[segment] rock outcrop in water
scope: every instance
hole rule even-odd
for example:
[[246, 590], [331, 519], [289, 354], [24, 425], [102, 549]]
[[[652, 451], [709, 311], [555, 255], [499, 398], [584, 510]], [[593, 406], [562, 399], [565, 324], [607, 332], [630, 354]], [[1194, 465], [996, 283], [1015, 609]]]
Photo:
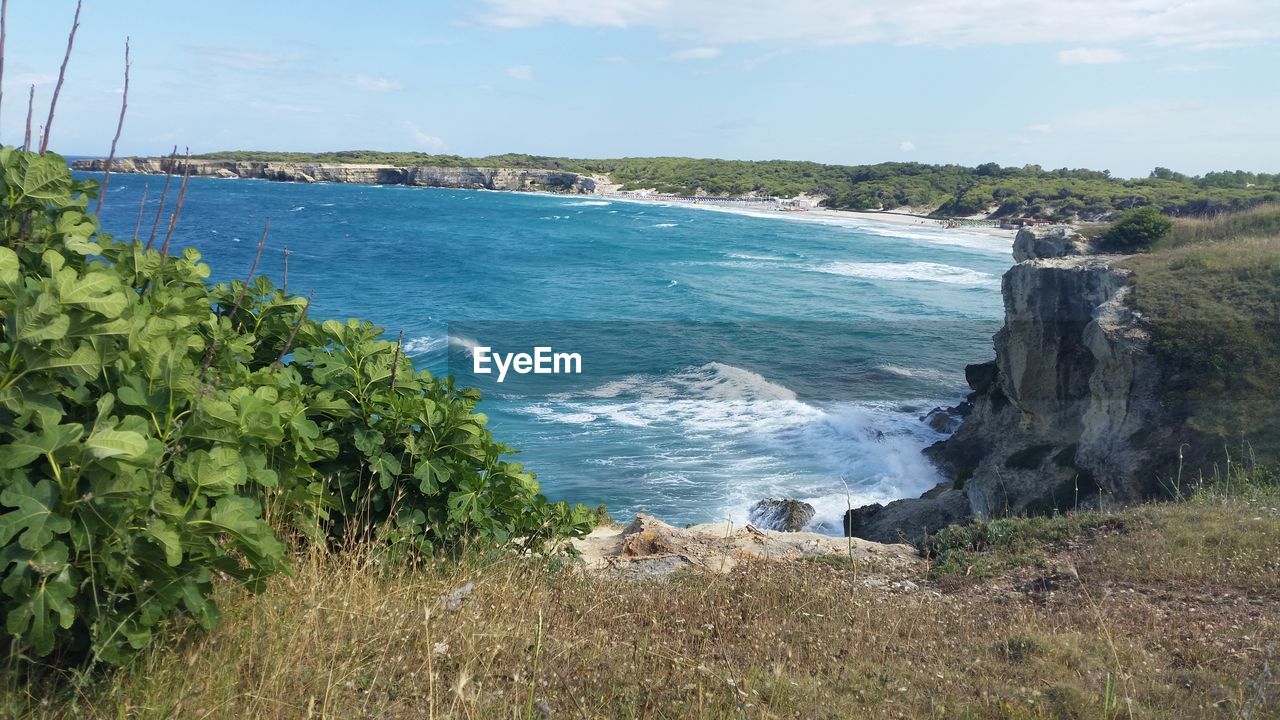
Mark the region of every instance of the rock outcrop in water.
[[[542, 169], [508, 168], [372, 165], [366, 164], [329, 164], [238, 161], [190, 160], [191, 175], [227, 178], [247, 178], [306, 183], [325, 182], [363, 184], [383, 184], [451, 188], [526, 191], [533, 190], [581, 194], [594, 193], [597, 180], [576, 173]], [[111, 172], [161, 174], [166, 173], [168, 158], [120, 158], [113, 161]], [[72, 165], [77, 170], [100, 172], [104, 170], [105, 160], [75, 160]], [[175, 174], [184, 173], [189, 162], [179, 158], [175, 163]]]
[[812, 505], [798, 500], [768, 498], [758, 502], [749, 509], [749, 521], [759, 529], [786, 532], [798, 532], [804, 529], [813, 518], [816, 512]]
[[1176, 430], [1165, 416], [1157, 391], [1161, 370], [1150, 347], [1150, 333], [1145, 321], [1126, 307], [1130, 272], [1113, 267], [1114, 256], [1084, 254], [1080, 243], [1063, 233], [1039, 234], [1023, 229], [1014, 243], [1017, 264], [1003, 276], [1004, 326], [994, 337], [996, 360], [966, 368], [972, 409], [953, 435], [924, 451], [951, 480], [922, 497], [850, 511], [845, 530], [858, 537], [885, 542], [904, 538], [915, 541], [945, 525], [971, 516], [996, 517], [1137, 501], [1154, 493], [1158, 485], [1152, 469]]

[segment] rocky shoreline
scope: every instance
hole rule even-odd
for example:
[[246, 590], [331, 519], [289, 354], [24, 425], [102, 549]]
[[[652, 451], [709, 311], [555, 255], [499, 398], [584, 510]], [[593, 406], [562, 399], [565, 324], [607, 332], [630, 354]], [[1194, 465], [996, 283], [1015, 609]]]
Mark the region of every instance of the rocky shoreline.
[[[174, 174], [184, 174], [189, 168], [191, 176], [258, 179], [287, 182], [310, 183], [322, 182], [519, 191], [542, 191], [572, 194], [594, 194], [600, 179], [571, 172], [538, 169], [479, 167], [399, 166], [364, 164], [336, 164], [178, 159], [173, 162]], [[111, 164], [112, 173], [165, 174], [169, 166], [169, 158], [117, 158]], [[106, 159], [83, 159], [71, 162], [73, 169], [92, 172], [104, 172]]]

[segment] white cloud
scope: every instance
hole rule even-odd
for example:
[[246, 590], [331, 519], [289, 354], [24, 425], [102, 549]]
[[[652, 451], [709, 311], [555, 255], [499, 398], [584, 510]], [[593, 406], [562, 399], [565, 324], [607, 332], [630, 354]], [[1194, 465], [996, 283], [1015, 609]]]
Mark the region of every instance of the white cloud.
[[908, 140], [903, 140], [899, 145], [899, 150], [905, 152], [912, 152], [916, 150], [916, 145], [912, 141]]
[[1032, 124], [1028, 128], [1031, 132], [1040, 133], [1049, 133], [1052, 129], [1050, 125], [1046, 123]]
[[204, 48], [195, 48], [195, 52], [210, 62], [237, 70], [256, 71], [276, 70], [290, 65], [296, 61], [298, 56], [292, 53], [265, 52], [251, 49], [206, 47]]
[[409, 138], [416, 146], [434, 150], [444, 149], [445, 143], [440, 137], [428, 134], [421, 130], [414, 122], [407, 121], [402, 121], [401, 125]]
[[722, 49], [714, 47], [695, 47], [674, 52], [670, 55], [670, 59], [677, 61], [689, 61], [714, 59], [722, 54]]
[[1181, 0], [992, 0], [861, 0], [855, 3], [826, 0], [738, 0], [730, 6], [722, 0], [483, 0], [482, 20], [497, 27], [518, 28], [557, 23], [580, 27], [648, 28], [673, 41], [691, 41], [713, 45], [768, 43], [791, 45], [824, 44], [830, 45], [875, 42], [953, 46], [969, 45], [1149, 42], [1154, 44], [1202, 47], [1249, 44], [1280, 37], [1280, 4], [1269, 0], [1216, 0], [1210, 3]]
[[1128, 59], [1124, 53], [1112, 48], [1079, 47], [1073, 49], [1060, 51], [1057, 56], [1059, 64], [1068, 65], [1086, 65], [1107, 64], [1123, 62]]
[[391, 78], [361, 74], [357, 73], [347, 76], [346, 81], [352, 86], [362, 90], [378, 93], [384, 93], [404, 90], [404, 85], [399, 81]]
[[517, 65], [505, 68], [505, 75], [516, 80], [528, 81], [533, 79], [533, 68], [528, 65]]
[[613, 55], [605, 58], [605, 62], [611, 64], [624, 64], [628, 63], [628, 59], [624, 56], [620, 55]]
[[25, 73], [20, 73], [10, 78], [5, 78], [4, 86], [15, 86], [25, 88], [34, 85], [38, 87], [46, 85], [52, 84], [58, 79], [56, 75], [47, 74]]

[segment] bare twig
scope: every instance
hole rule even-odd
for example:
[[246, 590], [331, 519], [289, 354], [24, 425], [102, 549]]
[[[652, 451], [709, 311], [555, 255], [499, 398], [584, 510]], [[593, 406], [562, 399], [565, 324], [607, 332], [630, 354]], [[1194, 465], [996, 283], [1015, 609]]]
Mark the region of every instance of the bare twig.
[[149, 187], [149, 183], [144, 183], [144, 186], [138, 209], [137, 218], [134, 231], [133, 232], [132, 239], [135, 243], [139, 238], [139, 234]]
[[278, 369], [291, 348], [292, 344], [301, 325], [305, 320], [314, 295], [313, 291], [308, 297], [307, 301], [298, 319], [291, 330], [285, 344], [273, 366], [273, 369]]
[[166, 167], [166, 177], [161, 196], [160, 203], [153, 221], [153, 226], [147, 243], [145, 249], [149, 250], [152, 246], [157, 233], [158, 228], [166, 202], [171, 180], [176, 162], [176, 156], [177, 146], [175, 145], [169, 157], [169, 161]]
[[287, 246], [285, 246], [283, 252], [283, 272], [282, 293], [287, 295], [288, 275], [288, 261], [290, 252]]
[[257, 247], [255, 256], [250, 268], [248, 275], [234, 299], [232, 311], [232, 315], [239, 311], [242, 301], [253, 278], [261, 256], [270, 227], [270, 221], [268, 218], [265, 223], [263, 232]]
[[95, 210], [95, 214], [100, 216], [110, 179], [111, 166], [114, 160], [118, 143], [122, 130], [127, 108], [129, 84], [130, 56], [130, 48], [129, 39], [126, 37], [124, 78], [122, 102], [117, 127], [111, 146], [109, 155], [104, 166], [104, 176]]
[[396, 384], [398, 364], [401, 353], [404, 332], [401, 328], [393, 356], [391, 367], [390, 390], [394, 392]]
[[67, 47], [54, 90], [50, 105], [48, 118], [45, 124], [43, 137], [40, 144], [40, 155], [45, 155], [55, 115], [57, 101], [64, 82], [66, 70], [72, 51], [76, 32], [79, 26], [79, 22], [82, 0], [78, 0], [71, 30], [68, 37]]
[[186, 189], [189, 181], [191, 168], [189, 147], [186, 152], [186, 157], [183, 178], [173, 212], [171, 216], [165, 238], [160, 249], [161, 259], [162, 266], [167, 258], [172, 234], [182, 210], [184, 203]]
[[28, 109], [26, 121], [26, 129], [24, 138], [23, 151], [28, 152], [31, 146], [32, 128], [32, 120], [35, 86], [34, 84], [30, 86]]
[[0, 101], [2, 101], [3, 95], [2, 89], [3, 85], [4, 50], [7, 27], [7, 0], [0, 0]]

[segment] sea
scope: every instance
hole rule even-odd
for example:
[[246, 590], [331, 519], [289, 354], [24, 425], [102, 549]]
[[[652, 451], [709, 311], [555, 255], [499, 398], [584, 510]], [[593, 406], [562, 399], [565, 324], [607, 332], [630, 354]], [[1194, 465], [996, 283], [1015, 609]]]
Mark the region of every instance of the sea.
[[[890, 225], [809, 213], [735, 212], [580, 196], [341, 184], [293, 184], [241, 179], [191, 178], [172, 244], [197, 248], [212, 268], [212, 283], [246, 275], [266, 219], [271, 226], [259, 271], [282, 283], [287, 246], [289, 292], [314, 295], [312, 318], [369, 319], [393, 341], [403, 333], [405, 351], [419, 367], [483, 390], [481, 406], [497, 439], [512, 447], [550, 499], [605, 505], [619, 521], [643, 511], [675, 524], [746, 520], [752, 504], [766, 498], [793, 498], [815, 505], [814, 531], [839, 533], [846, 508], [918, 495], [943, 479], [919, 451], [944, 437], [921, 420], [934, 407], [955, 405], [967, 393], [963, 367], [993, 357], [991, 337], [1001, 322], [1000, 276], [1011, 264], [1011, 239], [957, 229]], [[164, 179], [157, 176], [113, 175], [103, 215], [105, 230], [123, 238], [132, 234], [144, 188], [143, 237], [149, 233]], [[499, 383], [493, 356], [526, 353], [536, 362], [537, 347], [546, 348], [542, 373], [509, 371]], [[477, 347], [487, 363], [477, 373]]]

